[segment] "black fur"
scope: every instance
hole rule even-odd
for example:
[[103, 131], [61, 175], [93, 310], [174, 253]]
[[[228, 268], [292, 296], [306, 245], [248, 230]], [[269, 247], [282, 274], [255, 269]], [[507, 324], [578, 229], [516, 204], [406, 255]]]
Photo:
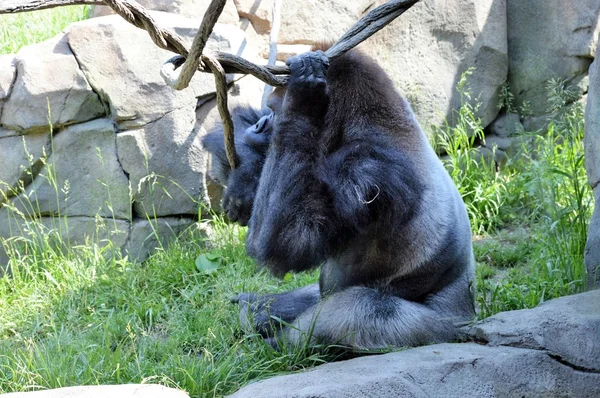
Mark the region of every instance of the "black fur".
[[363, 349], [419, 344], [452, 340], [455, 335], [453, 322], [471, 319], [474, 314], [472, 293], [473, 263], [470, 229], [464, 205], [450, 178], [430, 147], [407, 102], [394, 90], [392, 82], [372, 60], [353, 50], [330, 64], [322, 51], [301, 54], [287, 61], [292, 74], [286, 90], [277, 89], [269, 101], [275, 115], [269, 124], [273, 128], [260, 137], [266, 145], [252, 146], [239, 137], [257, 138], [256, 131], [266, 126], [248, 127], [263, 113], [256, 113], [247, 120], [245, 132], [236, 133], [236, 145], [241, 161], [240, 168], [229, 174], [220, 134], [208, 136], [203, 143], [224, 169], [219, 173], [228, 179], [224, 202], [230, 218], [249, 222], [247, 249], [249, 255], [278, 275], [322, 266], [319, 286], [276, 295], [241, 294], [238, 300], [242, 307], [242, 321], [269, 337], [283, 326], [268, 319], [280, 319], [294, 327], [283, 327], [283, 334], [291, 344], [308, 339]]

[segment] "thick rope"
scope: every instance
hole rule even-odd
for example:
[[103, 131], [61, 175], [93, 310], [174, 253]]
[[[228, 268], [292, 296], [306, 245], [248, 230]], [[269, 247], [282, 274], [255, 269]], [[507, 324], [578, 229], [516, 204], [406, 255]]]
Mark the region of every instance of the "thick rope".
[[228, 161], [233, 171], [237, 167], [238, 161], [234, 143], [234, 123], [228, 110], [227, 101], [227, 92], [228, 90], [226, 74], [223, 68], [216, 58], [209, 55], [203, 54], [202, 56], [202, 60], [210, 69], [214, 75], [217, 92], [217, 103], [219, 112], [222, 119], [225, 133], [224, 136], [226, 153]]
[[[172, 88], [179, 90], [187, 88], [193, 76], [200, 66], [200, 60], [205, 46], [214, 27], [226, 4], [226, 0], [213, 0], [205, 13], [198, 32], [195, 37], [191, 47], [189, 55], [181, 68], [179, 78]], [[222, 68], [219, 64], [219, 69], [222, 70]], [[210, 68], [214, 72], [214, 69]]]

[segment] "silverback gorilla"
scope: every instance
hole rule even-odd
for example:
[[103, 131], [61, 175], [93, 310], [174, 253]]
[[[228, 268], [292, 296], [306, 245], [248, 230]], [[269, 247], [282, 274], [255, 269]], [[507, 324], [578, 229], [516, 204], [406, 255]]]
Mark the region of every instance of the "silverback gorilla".
[[316, 343], [337, 344], [358, 350], [452, 341], [455, 337], [455, 323], [471, 320], [474, 315], [472, 289], [474, 263], [469, 222], [463, 201], [448, 174], [432, 149], [406, 101], [395, 90], [392, 81], [375, 62], [354, 50], [330, 62], [322, 51], [309, 52], [289, 59], [290, 79], [286, 88], [276, 89], [269, 99], [269, 110], [237, 109], [234, 113], [236, 129], [235, 140], [241, 165], [231, 172], [225, 154], [222, 131], [207, 135], [202, 144], [213, 156], [213, 177], [227, 187], [222, 204], [230, 219], [249, 226], [246, 245], [248, 254], [277, 275], [321, 266], [319, 283], [286, 293], [261, 295], [254, 293], [241, 294], [234, 300], [240, 304], [242, 324], [260, 332], [265, 338], [280, 337], [288, 344]]

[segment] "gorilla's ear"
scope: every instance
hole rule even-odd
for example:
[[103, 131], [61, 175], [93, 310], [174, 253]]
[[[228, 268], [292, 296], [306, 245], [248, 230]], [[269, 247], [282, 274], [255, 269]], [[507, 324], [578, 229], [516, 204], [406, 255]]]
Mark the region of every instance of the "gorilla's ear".
[[202, 147], [212, 155], [211, 162], [211, 170], [210, 175], [218, 184], [223, 185], [227, 183], [231, 169], [226, 154], [224, 144], [224, 140], [222, 132], [218, 131], [206, 135], [202, 140]]

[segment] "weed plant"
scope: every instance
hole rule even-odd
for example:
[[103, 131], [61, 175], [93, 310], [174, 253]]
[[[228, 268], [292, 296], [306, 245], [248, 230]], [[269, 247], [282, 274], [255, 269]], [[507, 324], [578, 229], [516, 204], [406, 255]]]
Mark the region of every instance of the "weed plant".
[[467, 70], [461, 77], [457, 86], [457, 90], [461, 97], [462, 106], [454, 113], [455, 125], [446, 124], [445, 129], [435, 129], [432, 135], [432, 144], [438, 153], [444, 154], [442, 161], [453, 179], [466, 205], [473, 232], [479, 234], [493, 232], [501, 223], [500, 211], [506, 196], [506, 185], [505, 176], [498, 172], [494, 159], [494, 149], [486, 157], [480, 148], [475, 147], [476, 142], [484, 141], [484, 132], [482, 123], [477, 115], [478, 105], [472, 106], [471, 94], [467, 87], [468, 77], [472, 74], [472, 70]]
[[[522, 241], [516, 246], [521, 255], [517, 262], [512, 250], [500, 239], [493, 251], [501, 251], [500, 257], [513, 256], [512, 266], [500, 281], [492, 281], [479, 273], [479, 293], [480, 317], [484, 318], [500, 311], [534, 307], [543, 301], [585, 290], [586, 274], [583, 257], [590, 217], [593, 210], [593, 199], [583, 164], [584, 160], [583, 137], [584, 129], [582, 104], [574, 101], [574, 94], [565, 89], [562, 81], [552, 80], [548, 83], [550, 122], [546, 133], [521, 133], [521, 149], [500, 172], [505, 188], [502, 192], [502, 207], [498, 217], [505, 228], [527, 228], [527, 236], [523, 236], [522, 230], [517, 233]], [[486, 258], [478, 257], [483, 262]]]

